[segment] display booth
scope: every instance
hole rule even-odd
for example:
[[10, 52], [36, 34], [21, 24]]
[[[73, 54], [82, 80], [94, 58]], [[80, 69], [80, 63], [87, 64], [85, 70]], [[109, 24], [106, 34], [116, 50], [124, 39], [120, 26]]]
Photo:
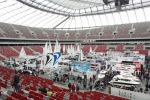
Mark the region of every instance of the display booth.
[[73, 60], [71, 64], [73, 67], [74, 71], [81, 72], [86, 72], [90, 67], [90, 63], [88, 62], [74, 61]]
[[[137, 92], [126, 90], [118, 88], [110, 87], [111, 89], [108, 90], [108, 94], [109, 93], [113, 95], [122, 97], [127, 98], [131, 100], [150, 100], [150, 95], [148, 94]], [[109, 92], [109, 90], [110, 90], [110, 91]]]

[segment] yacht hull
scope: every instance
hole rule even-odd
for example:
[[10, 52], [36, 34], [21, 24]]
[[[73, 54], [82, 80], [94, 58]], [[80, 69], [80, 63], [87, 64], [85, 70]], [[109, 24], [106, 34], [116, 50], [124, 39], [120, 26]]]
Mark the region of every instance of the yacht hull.
[[108, 82], [112, 85], [118, 86], [122, 86], [131, 87], [133, 85], [137, 85], [135, 86], [142, 84], [139, 82], [125, 82], [113, 81]]

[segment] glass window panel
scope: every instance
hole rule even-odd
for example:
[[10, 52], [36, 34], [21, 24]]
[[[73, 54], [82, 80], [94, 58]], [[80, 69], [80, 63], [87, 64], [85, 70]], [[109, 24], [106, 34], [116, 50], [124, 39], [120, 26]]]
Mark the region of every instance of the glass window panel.
[[95, 21], [94, 20], [93, 16], [87, 16], [88, 22], [89, 22], [89, 26], [91, 26], [91, 27], [96, 25]]
[[126, 12], [120, 12], [120, 15], [122, 20], [122, 24], [129, 23], [130, 21], [129, 20]]
[[54, 9], [59, 7], [56, 3], [52, 8]]
[[40, 3], [44, 1], [45, 0], [35, 0], [35, 2]]
[[48, 28], [53, 28], [52, 25], [51, 21], [56, 18], [58, 17], [50, 14], [49, 13], [48, 17], [45, 17], [47, 18], [40, 20], [42, 21], [38, 23], [38, 26]]
[[46, 4], [48, 5], [46, 6], [50, 7], [54, 5], [53, 3]]
[[50, 3], [46, 0], [40, 4], [45, 5], [49, 4]]
[[98, 8], [98, 10], [103, 10], [103, 8], [104, 7], [100, 6], [96, 8]]
[[76, 27], [82, 27], [82, 25], [81, 22], [82, 24], [80, 17], [75, 17]]
[[101, 26], [102, 24], [100, 23], [102, 23], [100, 19], [100, 16], [99, 15], [95, 15], [93, 16], [96, 24], [96, 26]]
[[56, 9], [60, 10], [63, 9], [63, 8], [64, 7], [60, 6]]
[[[32, 15], [33, 13], [35, 13], [36, 10], [28, 10], [28, 11], [26, 11], [26, 12], [19, 15], [23, 15], [20, 18], [17, 18], [17, 19], [16, 18], [14, 22], [16, 23], [17, 22], [19, 24], [19, 21], [21, 25], [26, 20], [31, 18], [29, 18], [31, 14]], [[29, 17], [28, 17], [29, 16]]]
[[108, 25], [108, 23], [107, 19], [105, 15], [100, 15], [101, 21], [102, 21], [102, 25]]
[[112, 14], [106, 14], [108, 21], [109, 25], [114, 25], [115, 24], [114, 21]]
[[[140, 3], [142, 1], [140, 0], [133, 0], [133, 2], [134, 3]], [[132, 1], [132, 0], [130, 1], [131, 3]], [[143, 1], [144, 1], [145, 0], [143, 0]]]
[[135, 14], [134, 10], [129, 10], [131, 11], [127, 11], [130, 21], [130, 23], [134, 23], [137, 22], [136, 15], [135, 16], [136, 12]]
[[85, 13], [85, 9], [81, 9], [80, 12], [81, 13]]
[[64, 23], [63, 28], [70, 28], [70, 23], [72, 22], [72, 18], [71, 18], [65, 22]]
[[75, 13], [75, 10], [71, 10], [70, 14], [71, 13]]
[[60, 10], [65, 11], [69, 8], [64, 8]]
[[150, 7], [146, 8], [144, 8], [145, 15], [146, 17], [146, 21], [150, 21]]
[[116, 24], [121, 24], [121, 19], [119, 13], [113, 13], [114, 19]]
[[36, 15], [32, 21], [31, 20], [29, 24], [33, 26], [34, 24], [36, 26], [40, 19], [43, 19], [44, 15], [45, 16], [47, 15], [43, 13], [38, 14], [37, 17]]
[[[58, 26], [56, 27], [59, 28], [65, 28], [66, 24], [68, 23], [71, 18], [69, 18], [69, 19], [62, 23]], [[63, 19], [62, 20], [63, 22]]]
[[97, 10], [96, 6], [95, 8], [94, 6], [92, 9], [92, 12], [96, 12]]
[[[53, 20], [48, 23], [50, 25], [48, 26], [52, 28], [56, 26], [64, 20], [65, 20], [65, 17], [61, 16], [57, 16], [57, 17], [53, 19]], [[65, 25], [68, 25], [67, 23], [69, 22], [69, 21], [65, 22], [64, 21]], [[66, 26], [68, 27], [70, 26]], [[64, 26], [63, 25], [63, 27], [64, 27]]]
[[145, 17], [143, 11], [143, 9], [137, 9], [136, 11], [135, 9], [138, 21], [139, 22], [144, 22], [145, 21]]
[[89, 27], [90, 21], [89, 23], [89, 18], [88, 20], [86, 16], [83, 16], [82, 18], [81, 16], [82, 24], [84, 27]]
[[70, 25], [70, 28], [75, 28], [75, 20], [76, 19], [72, 18], [71, 17], [72, 21]]
[[33, 13], [26, 16], [24, 22], [22, 23], [28, 26], [29, 24], [30, 22], [31, 24], [31, 20], [32, 21], [42, 12], [37, 11]]
[[86, 10], [87, 13], [91, 12], [91, 9], [89, 8], [87, 9]]

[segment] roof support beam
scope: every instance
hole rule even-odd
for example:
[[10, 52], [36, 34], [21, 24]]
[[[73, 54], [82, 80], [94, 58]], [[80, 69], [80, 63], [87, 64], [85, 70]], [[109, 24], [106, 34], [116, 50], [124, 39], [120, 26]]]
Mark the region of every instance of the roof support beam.
[[69, 15], [68, 17], [55, 26], [52, 28], [54, 29], [64, 22], [69, 18], [71, 17]]

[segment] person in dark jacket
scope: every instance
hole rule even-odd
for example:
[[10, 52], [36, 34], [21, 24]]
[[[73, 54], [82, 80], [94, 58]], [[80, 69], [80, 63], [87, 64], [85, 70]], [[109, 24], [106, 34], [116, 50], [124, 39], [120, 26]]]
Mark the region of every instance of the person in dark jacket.
[[92, 91], [92, 84], [90, 84], [90, 91]]
[[40, 91], [42, 93], [47, 93], [47, 91], [46, 87], [41, 88], [43, 87], [41, 87], [37, 90]]
[[47, 90], [45, 86], [41, 91], [43, 93], [47, 93]]
[[87, 83], [85, 79], [83, 81], [83, 88], [86, 89]]
[[68, 87], [71, 92], [71, 83], [70, 84], [69, 82]]
[[76, 88], [76, 92], [79, 92], [79, 85], [77, 83]]
[[15, 92], [19, 92], [19, 80], [20, 82], [19, 76], [17, 71], [15, 71], [14, 79], [13, 83], [14, 89]]

